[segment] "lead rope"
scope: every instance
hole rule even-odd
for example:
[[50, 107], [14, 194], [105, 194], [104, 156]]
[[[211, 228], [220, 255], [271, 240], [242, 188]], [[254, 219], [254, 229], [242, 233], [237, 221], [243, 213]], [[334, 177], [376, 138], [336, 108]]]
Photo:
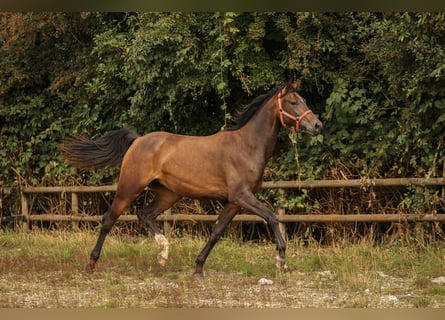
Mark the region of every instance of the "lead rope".
[[290, 141], [291, 141], [295, 156], [296, 166], [298, 177], [297, 175], [297, 180], [299, 183], [300, 185], [301, 179], [301, 168], [299, 160], [298, 145], [298, 141], [299, 135], [296, 131], [294, 127], [291, 127], [289, 131], [289, 137]]
[[[298, 173], [298, 182], [302, 181], [301, 180], [301, 167], [299, 161], [298, 146], [297, 148], [298, 142], [298, 134], [301, 130], [300, 129], [300, 121], [309, 114], [313, 112], [309, 109], [300, 116], [296, 117], [284, 111], [282, 107], [281, 101], [282, 95], [279, 91], [277, 98], [280, 116], [280, 121], [282, 126], [289, 129], [289, 137], [292, 143], [295, 155], [295, 159]], [[284, 120], [284, 116], [288, 117], [295, 121], [295, 127], [288, 128]]]

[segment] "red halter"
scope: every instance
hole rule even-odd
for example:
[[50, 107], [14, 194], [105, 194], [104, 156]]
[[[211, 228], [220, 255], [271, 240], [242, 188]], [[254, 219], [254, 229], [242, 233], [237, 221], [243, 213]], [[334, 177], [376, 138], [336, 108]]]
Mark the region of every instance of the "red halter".
[[313, 112], [310, 109], [306, 111], [302, 114], [300, 116], [296, 117], [283, 110], [281, 100], [282, 96], [281, 91], [278, 95], [278, 103], [280, 115], [280, 120], [283, 127], [288, 128], [284, 120], [284, 116], [286, 116], [291, 119], [295, 121], [296, 125], [295, 125], [297, 133], [301, 131], [300, 128], [300, 121], [309, 114]]

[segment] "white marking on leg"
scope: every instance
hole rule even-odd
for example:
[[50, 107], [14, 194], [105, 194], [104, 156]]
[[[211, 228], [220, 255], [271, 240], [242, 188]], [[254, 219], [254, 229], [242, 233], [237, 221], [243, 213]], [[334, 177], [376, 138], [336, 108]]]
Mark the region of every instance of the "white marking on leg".
[[159, 233], [157, 233], [154, 238], [157, 243], [161, 248], [161, 250], [158, 255], [157, 258], [158, 262], [161, 266], [165, 266], [166, 263], [168, 259], [169, 249], [169, 243], [165, 236]]

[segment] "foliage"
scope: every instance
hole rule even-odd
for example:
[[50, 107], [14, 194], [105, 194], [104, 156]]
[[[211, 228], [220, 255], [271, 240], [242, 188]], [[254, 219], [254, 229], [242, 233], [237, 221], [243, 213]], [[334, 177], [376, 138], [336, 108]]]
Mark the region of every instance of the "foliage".
[[[311, 17], [303, 16], [296, 28], [294, 34], [302, 33], [301, 39], [305, 39], [312, 50], [311, 64], [302, 59], [300, 65], [310, 70], [302, 74], [305, 88], [308, 81], [325, 99], [325, 106], [319, 109], [325, 124], [322, 139], [306, 140], [306, 146], [300, 148], [300, 162], [307, 178], [326, 176], [339, 177], [339, 171], [346, 177], [415, 176], [434, 176], [439, 174], [443, 157], [443, 125], [445, 120], [442, 88], [444, 79], [442, 72], [444, 49], [443, 14], [420, 13], [416, 14], [382, 14], [358, 13], [354, 14], [328, 14]], [[305, 33], [309, 25], [312, 29], [310, 34]], [[308, 101], [318, 101], [308, 97]]]
[[[304, 135], [297, 138], [298, 146], [294, 149], [285, 129], [281, 133], [276, 155], [271, 161], [266, 175], [267, 179], [309, 179], [349, 177], [439, 176], [444, 157], [445, 95], [443, 91], [445, 76], [445, 13], [302, 13], [170, 12], [163, 13], [1, 13], [0, 50], [0, 184], [7, 185], [18, 183], [37, 185], [109, 183], [117, 178], [118, 169], [107, 169], [91, 173], [77, 170], [61, 162], [56, 147], [63, 137], [76, 133], [95, 138], [112, 129], [129, 127], [143, 133], [160, 130], [199, 135], [211, 134], [225, 126], [239, 107], [288, 78], [302, 80], [301, 93], [324, 122], [323, 134], [313, 138]], [[299, 166], [294, 165], [297, 153]]]

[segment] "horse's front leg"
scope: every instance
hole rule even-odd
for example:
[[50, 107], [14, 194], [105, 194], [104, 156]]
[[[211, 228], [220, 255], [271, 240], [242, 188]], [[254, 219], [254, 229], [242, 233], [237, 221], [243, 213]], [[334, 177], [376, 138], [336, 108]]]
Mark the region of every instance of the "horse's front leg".
[[282, 269], [286, 269], [285, 260], [286, 244], [281, 232], [279, 228], [279, 222], [274, 212], [269, 209], [261, 202], [255, 197], [253, 193], [247, 191], [245, 192], [240, 192], [234, 200], [235, 203], [241, 207], [257, 215], [265, 220], [272, 230], [276, 239], [277, 249], [278, 254], [275, 259], [277, 268]]
[[221, 237], [223, 233], [228, 225], [232, 220], [238, 211], [239, 207], [231, 203], [227, 203], [223, 210], [220, 214], [214, 225], [209, 239], [205, 246], [202, 250], [198, 256], [196, 260], [196, 269], [194, 273], [194, 277], [203, 277], [203, 266], [210, 252], [214, 246]]

